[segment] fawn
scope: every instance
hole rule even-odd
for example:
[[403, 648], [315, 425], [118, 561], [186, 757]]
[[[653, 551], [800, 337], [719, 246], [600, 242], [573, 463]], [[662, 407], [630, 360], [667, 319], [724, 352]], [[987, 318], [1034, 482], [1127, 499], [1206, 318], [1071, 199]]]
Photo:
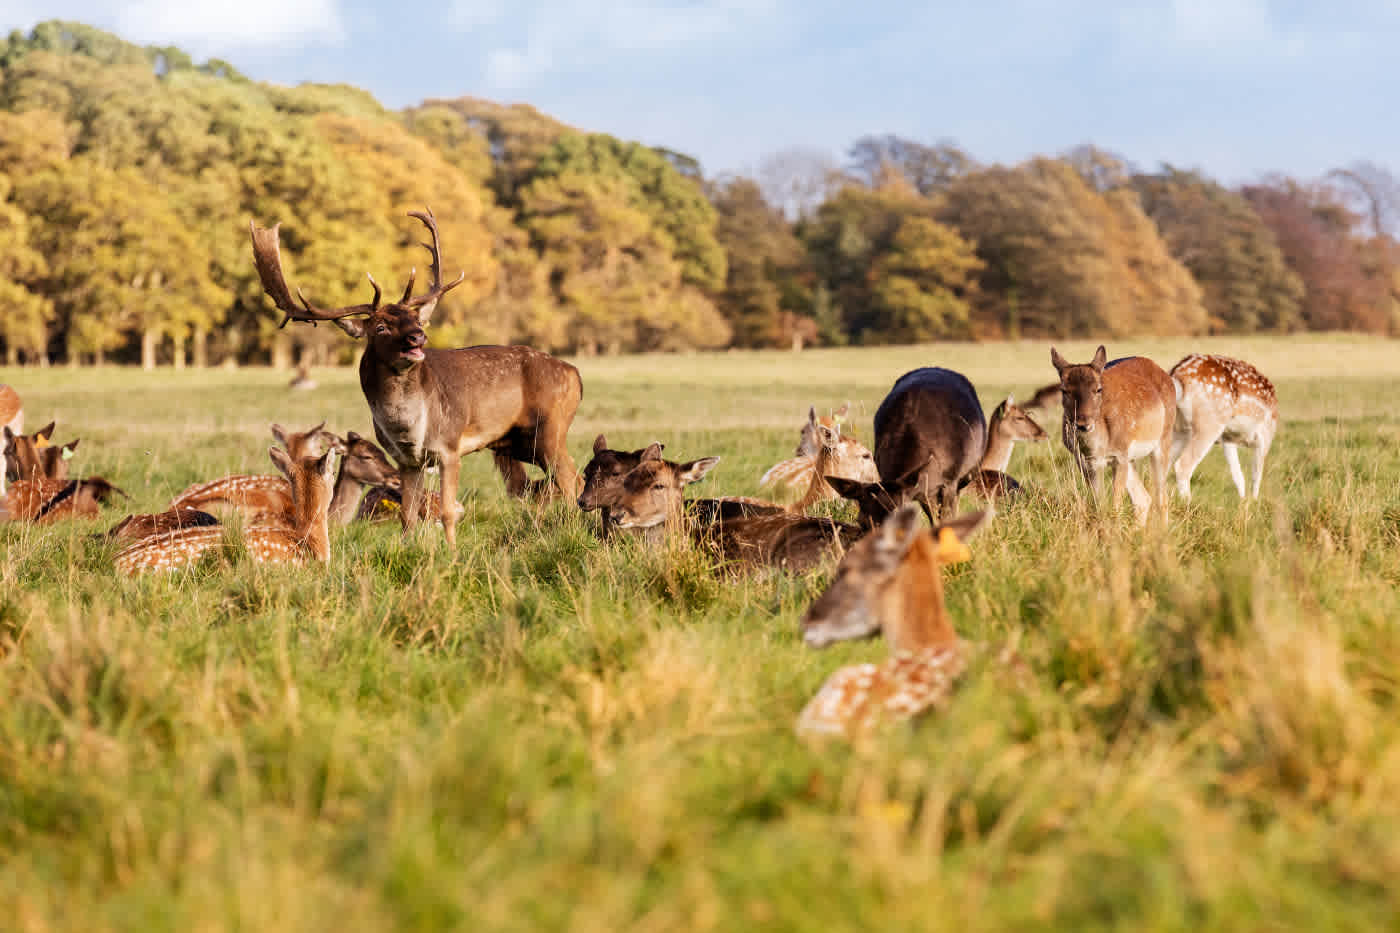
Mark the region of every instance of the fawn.
[[1189, 501], [1191, 479], [1195, 469], [1217, 441], [1221, 444], [1235, 486], [1241, 499], [1246, 498], [1246, 481], [1239, 460], [1238, 447], [1242, 445], [1254, 449], [1252, 485], [1248, 495], [1258, 499], [1264, 464], [1278, 427], [1278, 404], [1274, 387], [1266, 377], [1247, 362], [1219, 355], [1190, 354], [1177, 363], [1169, 373], [1177, 390], [1176, 419], [1169, 460], [1174, 466], [1179, 494]]

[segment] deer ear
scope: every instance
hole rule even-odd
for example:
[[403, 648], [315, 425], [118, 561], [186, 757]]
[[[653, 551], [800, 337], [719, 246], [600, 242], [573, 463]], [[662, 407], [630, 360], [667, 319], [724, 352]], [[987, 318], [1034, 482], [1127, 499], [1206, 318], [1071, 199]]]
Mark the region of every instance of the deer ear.
[[5, 425], [3, 428], [3, 436], [7, 445], [13, 442], [13, 441], [16, 436], [9, 426]]
[[270, 427], [271, 433], [275, 439], [285, 447], [288, 446], [285, 429], [280, 424], [274, 423]]
[[348, 432], [345, 438], [347, 444], [354, 444], [361, 440], [361, 435], [352, 430]]
[[817, 432], [823, 447], [835, 447], [840, 442], [840, 433], [839, 428], [830, 427], [824, 424], [817, 423]]
[[954, 518], [940, 525], [938, 529], [939, 534], [945, 531], [953, 534], [959, 539], [966, 540], [986, 526], [994, 514], [992, 508], [980, 511], [965, 513]]
[[46, 440], [50, 439], [55, 430], [56, 422], [51, 421], [48, 425], [36, 432], [36, 437], [40, 437]]
[[1100, 345], [1097, 350], [1093, 359], [1090, 365], [1097, 371], [1102, 372], [1105, 367], [1107, 360], [1106, 350], [1105, 346]]
[[700, 480], [719, 462], [720, 456], [703, 458], [681, 465], [677, 472], [682, 485], [690, 484]]
[[662, 452], [663, 446], [657, 442], [653, 442], [644, 449], [641, 455], [640, 462], [654, 461], [658, 461], [662, 460]]
[[1009, 393], [1005, 401], [1005, 405], [1007, 409], [1014, 407], [1014, 393]]
[[596, 456], [609, 448], [604, 434], [600, 433], [595, 439], [593, 446], [593, 452]]
[[848, 400], [833, 412], [833, 419], [838, 425], [847, 419], [850, 406]]
[[426, 328], [429, 324], [438, 302], [436, 298], [420, 307], [417, 312], [417, 321], [420, 327]]
[[328, 478], [331, 474], [334, 466], [333, 459], [334, 448], [325, 450], [321, 457], [316, 460], [315, 465], [316, 472], [322, 476]]
[[818, 422], [814, 407], [809, 407], [809, 425], [816, 426]]
[[346, 318], [341, 318], [333, 321], [342, 331], [353, 338], [358, 339], [363, 338], [366, 332], [366, 326], [364, 321], [358, 319]]
[[857, 503], [870, 487], [878, 485], [873, 483], [869, 483], [838, 476], [823, 475], [824, 481], [843, 498]]
[[292, 466], [290, 456], [283, 448], [277, 447], [270, 447], [268, 452], [273, 463], [290, 481], [292, 473]]
[[1071, 365], [1060, 355], [1056, 349], [1052, 345], [1051, 350], [1051, 361], [1056, 370], [1061, 373]]
[[75, 439], [62, 447], [60, 456], [64, 461], [72, 458], [79, 443], [80, 439]]

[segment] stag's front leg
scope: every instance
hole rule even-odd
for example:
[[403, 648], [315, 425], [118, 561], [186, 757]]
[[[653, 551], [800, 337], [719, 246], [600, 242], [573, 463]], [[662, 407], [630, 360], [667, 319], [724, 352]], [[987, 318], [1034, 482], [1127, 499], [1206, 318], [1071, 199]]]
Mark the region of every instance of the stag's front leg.
[[400, 467], [401, 521], [404, 533], [408, 533], [417, 522], [419, 518], [424, 492], [424, 473], [421, 467]]
[[446, 539], [449, 546], [455, 546], [455, 526], [463, 510], [457, 500], [457, 488], [460, 466], [460, 457], [444, 458], [440, 466], [441, 490], [441, 513]]

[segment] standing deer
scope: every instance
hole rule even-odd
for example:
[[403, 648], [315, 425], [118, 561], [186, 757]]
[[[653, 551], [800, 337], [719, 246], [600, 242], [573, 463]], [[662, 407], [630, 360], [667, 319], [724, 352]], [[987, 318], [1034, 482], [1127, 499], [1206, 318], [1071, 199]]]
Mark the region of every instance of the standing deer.
[[941, 566], [970, 558], [963, 540], [979, 530], [989, 518], [990, 512], [965, 513], [929, 532], [919, 522], [919, 510], [911, 503], [898, 508], [879, 528], [850, 547], [828, 589], [809, 607], [802, 620], [803, 640], [816, 649], [837, 641], [868, 638], [883, 632], [891, 657], [882, 664], [861, 664], [841, 668], [832, 674], [800, 713], [796, 731], [803, 736], [830, 735], [855, 737], [886, 721], [906, 719], [944, 702], [966, 665], [965, 651], [954, 630], [944, 605]]
[[415, 297], [413, 271], [400, 301], [380, 306], [380, 287], [370, 278], [374, 293], [372, 303], [333, 309], [315, 308], [298, 292], [295, 302], [282, 274], [277, 224], [269, 229], [250, 224], [255, 264], [265, 291], [288, 321], [332, 321], [353, 339], [368, 338], [360, 363], [360, 382], [372, 415], [377, 439], [401, 470], [403, 507], [400, 513], [406, 533], [419, 519], [425, 468], [437, 464], [441, 472], [441, 510], [446, 539], [453, 546], [461, 508], [456, 499], [461, 456], [489, 447], [511, 495], [523, 495], [528, 485], [523, 463], [532, 463], [546, 470], [561, 495], [573, 499], [578, 475], [566, 447], [567, 433], [582, 397], [582, 381], [575, 366], [525, 346], [484, 346], [447, 350], [426, 349], [426, 327], [441, 297], [464, 280], [465, 272], [454, 281], [443, 283], [438, 229], [431, 211], [409, 213], [428, 227], [431, 280], [429, 292]]
[[1036, 442], [1046, 439], [1048, 435], [1026, 411], [1015, 405], [1013, 395], [1009, 396], [993, 410], [988, 423], [988, 445], [977, 470], [960, 481], [959, 489], [989, 500], [1018, 494], [1021, 488], [1019, 483], [1006, 472], [1015, 442]]
[[218, 525], [184, 524], [176, 529], [146, 537], [120, 551], [113, 559], [117, 571], [130, 577], [141, 572], [175, 570], [195, 564], [208, 551], [229, 548], [240, 542], [252, 560], [258, 563], [288, 563], [299, 565], [310, 559], [326, 563], [330, 555], [328, 511], [332, 496], [333, 451], [327, 450], [318, 457], [308, 456], [296, 461], [282, 448], [271, 447], [268, 452], [273, 462], [286, 477], [292, 488], [293, 518], [290, 527], [279, 522], [264, 524], [255, 522], [238, 531]]
[[1218, 355], [1189, 354], [1169, 371], [1177, 392], [1176, 419], [1169, 460], [1174, 466], [1179, 494], [1189, 501], [1191, 479], [1195, 469], [1217, 441], [1221, 444], [1235, 486], [1241, 498], [1246, 498], [1246, 481], [1239, 461], [1238, 446], [1254, 448], [1251, 496], [1258, 499], [1264, 464], [1278, 427], [1278, 406], [1274, 386], [1255, 367], [1243, 361]]
[[[1126, 487], [1140, 525], [1146, 523], [1150, 504], [1167, 521], [1166, 473], [1176, 414], [1176, 391], [1170, 376], [1146, 357], [1125, 357], [1107, 363], [1106, 350], [1102, 344], [1089, 364], [1069, 364], [1052, 346], [1051, 361], [1059, 373], [1063, 408], [1062, 440], [1077, 460], [1092, 498], [1096, 500], [1098, 470], [1110, 463], [1113, 471], [1112, 505], [1118, 503]], [[1151, 498], [1133, 469], [1133, 461], [1150, 455], [1155, 483]]]

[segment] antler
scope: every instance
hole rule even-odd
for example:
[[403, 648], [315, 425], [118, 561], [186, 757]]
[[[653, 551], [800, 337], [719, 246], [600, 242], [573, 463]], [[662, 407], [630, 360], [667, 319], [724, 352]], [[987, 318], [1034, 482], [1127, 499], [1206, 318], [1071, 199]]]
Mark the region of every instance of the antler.
[[441, 264], [439, 236], [435, 218], [430, 208], [425, 208], [425, 212], [415, 211], [409, 212], [409, 216], [418, 219], [427, 226], [433, 242], [421, 244], [431, 253], [430, 267], [432, 286], [426, 294], [417, 298], [411, 298], [416, 269], [411, 272], [407, 286], [400, 304], [406, 307], [419, 308], [435, 303], [446, 293], [464, 281], [465, 277], [464, 271], [453, 281], [444, 285], [441, 278]]
[[283, 327], [290, 321], [308, 321], [314, 324], [320, 321], [333, 321], [354, 316], [367, 316], [378, 308], [381, 295], [380, 288], [370, 276], [370, 282], [375, 291], [373, 303], [343, 307], [336, 309], [323, 309], [312, 306], [298, 288], [296, 296], [300, 306], [293, 299], [284, 277], [280, 258], [279, 223], [270, 228], [262, 228], [249, 221], [255, 265], [265, 292], [286, 315], [278, 327]]

